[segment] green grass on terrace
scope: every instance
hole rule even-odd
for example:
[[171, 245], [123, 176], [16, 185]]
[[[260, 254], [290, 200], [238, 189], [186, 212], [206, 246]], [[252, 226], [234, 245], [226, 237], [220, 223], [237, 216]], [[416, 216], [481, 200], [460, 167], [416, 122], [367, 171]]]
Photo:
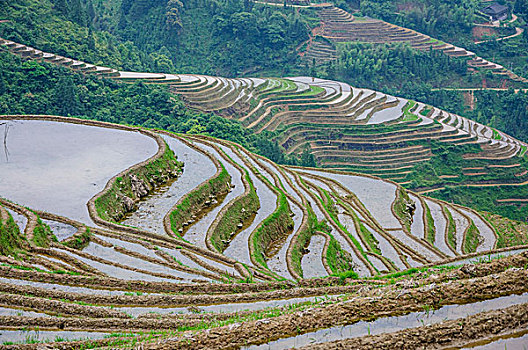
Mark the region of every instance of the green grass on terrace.
[[497, 130], [496, 129], [492, 129], [493, 135], [493, 139], [496, 140], [501, 140], [501, 136]]
[[324, 89], [318, 86], [310, 86], [310, 89], [303, 92], [299, 94], [293, 95], [295, 97], [309, 96], [316, 95], [325, 91]]
[[[296, 88], [296, 84], [292, 81], [284, 79], [279, 79], [275, 80], [267, 80], [272, 82], [265, 88], [260, 91], [265, 91], [261, 96], [264, 96], [277, 93], [291, 90]], [[271, 86], [271, 90], [266, 91], [265, 90]], [[274, 82], [276, 81], [277, 83]]]
[[519, 154], [519, 157], [521, 157], [525, 156], [526, 153], [528, 148], [527, 146], [521, 146], [521, 150]]
[[403, 121], [416, 121], [420, 118], [419, 117], [409, 111], [412, 109], [413, 109], [417, 102], [409, 100], [408, 102], [403, 109], [403, 114], [404, 116]]

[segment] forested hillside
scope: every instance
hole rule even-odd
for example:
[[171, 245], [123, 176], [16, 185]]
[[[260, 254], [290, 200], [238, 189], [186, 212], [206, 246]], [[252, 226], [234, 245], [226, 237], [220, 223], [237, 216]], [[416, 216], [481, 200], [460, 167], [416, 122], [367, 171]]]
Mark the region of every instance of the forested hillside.
[[271, 8], [246, 1], [219, 2], [215, 1], [186, 1], [184, 6], [180, 1], [142, 1], [42, 0], [16, 0], [6, 1], [0, 10], [0, 18], [7, 18], [10, 22], [0, 24], [0, 36], [49, 51], [97, 64], [105, 64], [113, 67], [127, 70], [167, 72], [184, 71], [189, 72], [231, 75], [264, 70], [278, 74], [287, 74], [296, 66], [297, 58], [295, 47], [308, 37], [306, 26], [298, 14], [291, 8]]
[[149, 52], [161, 52], [170, 56], [177, 70], [191, 73], [218, 74], [231, 76], [262, 70], [279, 74], [289, 74], [297, 62], [295, 47], [308, 38], [307, 27], [298, 13], [292, 8], [276, 8], [255, 4], [249, 0], [241, 1], [232, 0], [228, 1], [195, 0], [181, 1], [175, 0], [141, 1], [123, 0], [116, 16], [119, 20], [118, 25], [107, 24], [114, 27], [114, 33], [125, 40], [133, 41], [141, 48]]
[[91, 26], [91, 19], [94, 15], [93, 11], [88, 11], [80, 0], [67, 1], [63, 0], [45, 0], [41, 1], [31, 0], [3, 1], [0, 7], [0, 18], [5, 19], [5, 23], [0, 23], [0, 36], [9, 39], [39, 48], [43, 50], [56, 52], [67, 57], [72, 57], [96, 64], [105, 64], [116, 68], [130, 70], [155, 70], [162, 69], [168, 58], [142, 51], [130, 41], [126, 42], [106, 31], [100, 31]]

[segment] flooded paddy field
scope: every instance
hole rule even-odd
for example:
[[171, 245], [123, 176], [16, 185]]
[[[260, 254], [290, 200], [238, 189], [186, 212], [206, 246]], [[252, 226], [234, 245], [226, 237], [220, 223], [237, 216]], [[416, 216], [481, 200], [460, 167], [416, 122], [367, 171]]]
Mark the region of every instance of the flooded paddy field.
[[[69, 344], [78, 349], [90, 341], [106, 342], [110, 334], [157, 332], [149, 341], [135, 334], [122, 339], [123, 346], [137, 340], [146, 348], [190, 348], [198, 342], [206, 348], [284, 348], [314, 346], [372, 336], [382, 336], [465, 318], [527, 304], [528, 260], [525, 246], [497, 250], [497, 237], [491, 224], [477, 212], [412, 193], [391, 182], [373, 177], [275, 164], [233, 143], [200, 136], [185, 137], [143, 133], [134, 130], [53, 121], [19, 120], [12, 122], [8, 143], [11, 153], [0, 174], [0, 221], [15, 223], [10, 228], [16, 249], [0, 257], [0, 341], [8, 348], [19, 342], [32, 349], [32, 343]], [[183, 166], [173, 178], [163, 175], [159, 139]], [[499, 338], [477, 346], [519, 344], [526, 335]], [[258, 201], [254, 215], [242, 224], [245, 207], [236, 207], [238, 201]], [[114, 221], [108, 214], [117, 207], [124, 211], [123, 220]], [[184, 210], [184, 222], [174, 222], [176, 210]], [[225, 243], [225, 250], [218, 250], [212, 241]], [[294, 319], [298, 319], [298, 331], [289, 329]], [[475, 251], [464, 255], [464, 251], [475, 243]]]
[[102, 190], [110, 179], [119, 172], [154, 155], [158, 149], [155, 140], [138, 133], [106, 128], [38, 120], [16, 120], [7, 122], [10, 126], [6, 144], [9, 151], [9, 159], [2, 159], [2, 170], [0, 174], [0, 192], [2, 196], [14, 202], [37, 210], [41, 210], [71, 218], [92, 225], [86, 205], [89, 199]]

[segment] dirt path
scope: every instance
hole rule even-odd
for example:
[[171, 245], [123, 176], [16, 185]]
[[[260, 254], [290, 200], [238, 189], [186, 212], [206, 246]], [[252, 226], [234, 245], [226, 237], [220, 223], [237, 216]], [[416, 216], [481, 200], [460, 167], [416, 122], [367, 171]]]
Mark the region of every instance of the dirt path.
[[516, 37], [524, 33], [524, 28], [522, 28], [516, 27], [516, 33], [512, 35], [495, 39], [492, 39], [480, 41], [475, 42], [475, 44], [480, 44], [492, 41], [501, 41], [512, 38]]

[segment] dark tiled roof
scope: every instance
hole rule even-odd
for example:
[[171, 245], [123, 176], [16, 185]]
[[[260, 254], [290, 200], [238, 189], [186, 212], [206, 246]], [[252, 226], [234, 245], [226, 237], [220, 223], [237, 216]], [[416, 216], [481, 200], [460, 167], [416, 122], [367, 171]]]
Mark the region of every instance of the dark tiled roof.
[[497, 14], [502, 13], [509, 10], [509, 7], [495, 3], [493, 4], [488, 6], [483, 9], [482, 11], [487, 14]]

